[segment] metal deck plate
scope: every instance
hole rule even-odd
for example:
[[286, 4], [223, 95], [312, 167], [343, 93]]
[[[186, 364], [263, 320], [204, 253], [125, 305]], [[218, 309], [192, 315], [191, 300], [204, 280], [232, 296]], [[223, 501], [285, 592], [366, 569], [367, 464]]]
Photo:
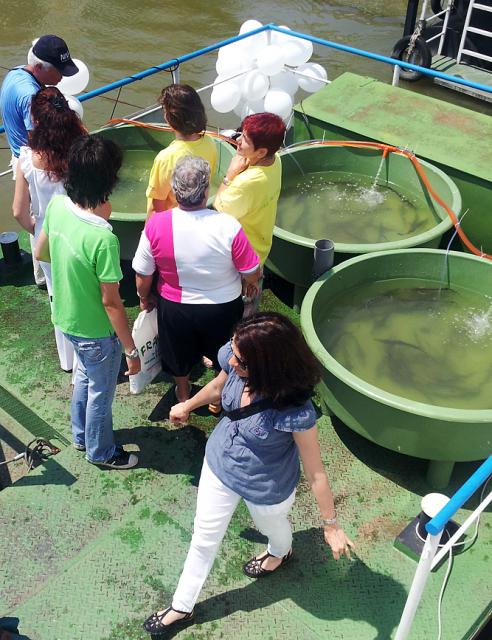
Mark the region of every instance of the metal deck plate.
[[[207, 435], [215, 420], [193, 416], [190, 427], [150, 424], [145, 418], [169, 385], [162, 382], [152, 385], [142, 396], [130, 397], [126, 383], [118, 386], [114, 415], [120, 441], [140, 450], [140, 467], [130, 471], [104, 471], [85, 462], [83, 454], [69, 447], [0, 494], [0, 615], [19, 619], [19, 632], [31, 640], [135, 640], [149, 637], [141, 630], [141, 623], [150, 612], [168, 603], [182, 567], [192, 531], [197, 481]], [[197, 607], [197, 624], [176, 636], [185, 639], [271, 639], [389, 640], [396, 628], [416, 564], [393, 547], [394, 538], [419, 510], [421, 496], [428, 491], [424, 482], [425, 462], [399, 455], [373, 445], [325, 416], [319, 420], [322, 453], [337, 499], [337, 508], [344, 527], [357, 544], [357, 558], [333, 562], [321, 537], [317, 507], [305, 481], [300, 484], [293, 515], [295, 559], [279, 573], [261, 581], [251, 581], [241, 573], [242, 563], [265, 546], [243, 505], [237, 510]], [[0, 331], [1, 384], [59, 433], [69, 438], [70, 377], [58, 370], [46, 294], [27, 284], [19, 287], [12, 282], [0, 287], [1, 326]], [[448, 640], [468, 639], [489, 605], [492, 546], [492, 513], [484, 513], [479, 539], [470, 551], [457, 557], [443, 603], [444, 637]], [[410, 638], [417, 640], [436, 636], [436, 603], [444, 572], [442, 568], [431, 576]], [[451, 492], [473, 471], [475, 464], [458, 464]], [[264, 302], [268, 308], [284, 309], [267, 290]], [[464, 509], [455, 518], [461, 522], [470, 511]]]

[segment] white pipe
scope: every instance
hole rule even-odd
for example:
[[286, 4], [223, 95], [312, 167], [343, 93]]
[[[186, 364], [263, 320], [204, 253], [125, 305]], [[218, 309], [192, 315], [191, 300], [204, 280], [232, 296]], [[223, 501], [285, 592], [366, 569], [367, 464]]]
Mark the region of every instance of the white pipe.
[[392, 86], [398, 86], [399, 84], [400, 71], [400, 67], [398, 65], [394, 65], [393, 70]]
[[442, 559], [444, 555], [448, 552], [450, 547], [454, 544], [487, 507], [492, 501], [492, 492], [490, 492], [486, 498], [482, 502], [470, 515], [449, 540], [439, 551], [436, 555], [431, 566], [432, 571]]
[[436, 553], [442, 533], [442, 531], [435, 535], [429, 534], [426, 539], [407, 599], [394, 640], [405, 640], [408, 636], [416, 611], [421, 599], [423, 591], [431, 569], [432, 561]]

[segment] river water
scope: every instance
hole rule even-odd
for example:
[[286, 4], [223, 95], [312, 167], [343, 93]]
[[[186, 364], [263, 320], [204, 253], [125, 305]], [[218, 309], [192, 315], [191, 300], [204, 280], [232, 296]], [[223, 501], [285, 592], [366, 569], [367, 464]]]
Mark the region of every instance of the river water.
[[[102, 0], [66, 0], [62, 3], [55, 3], [51, 0], [17, 0], [17, 2], [3, 2], [0, 18], [0, 80], [4, 77], [7, 68], [24, 63], [32, 39], [44, 33], [55, 33], [65, 38], [74, 57], [83, 60], [89, 67], [91, 74], [89, 90], [235, 34], [246, 19], [254, 18], [261, 21], [287, 25], [293, 29], [367, 50], [389, 55], [395, 42], [401, 37], [407, 0], [340, 0], [333, 2], [306, 0], [266, 0], [260, 4], [244, 0], [228, 2], [193, 0], [169, 0], [165, 2], [150, 0], [109, 2]], [[391, 70], [387, 66], [316, 45], [313, 60], [325, 66], [331, 79], [345, 71], [351, 71], [391, 81]], [[155, 102], [160, 89], [169, 82], [169, 75], [164, 72], [124, 88], [114, 116], [123, 116]], [[216, 54], [210, 54], [182, 66], [181, 81], [190, 83], [197, 88], [214, 81]], [[91, 130], [107, 122], [112, 113], [117, 90], [84, 103], [84, 119]], [[0, 179], [0, 231], [18, 229], [10, 214], [12, 185], [9, 177]], [[475, 109], [475, 103], [424, 81], [405, 87], [458, 102]], [[0, 152], [0, 172], [7, 168], [10, 153], [3, 148]], [[225, 120], [211, 111], [209, 118], [210, 125], [222, 126]], [[0, 147], [7, 147], [3, 134], [0, 138]], [[210, 104], [206, 95], [203, 102]]]

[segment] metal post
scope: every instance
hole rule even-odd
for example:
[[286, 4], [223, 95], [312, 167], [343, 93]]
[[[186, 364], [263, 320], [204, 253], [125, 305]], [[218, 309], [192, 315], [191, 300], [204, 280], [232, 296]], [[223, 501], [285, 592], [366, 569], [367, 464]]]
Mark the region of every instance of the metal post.
[[442, 529], [438, 534], [434, 535], [430, 534], [427, 536], [421, 556], [414, 577], [394, 640], [405, 640], [407, 638], [428, 577], [431, 570], [432, 562], [437, 550], [442, 533]]
[[172, 73], [173, 84], [179, 84], [180, 82], [180, 68], [178, 65], [177, 68], [173, 69], [171, 73]]
[[400, 67], [398, 65], [394, 65], [393, 71], [392, 86], [398, 86], [399, 84], [400, 71]]

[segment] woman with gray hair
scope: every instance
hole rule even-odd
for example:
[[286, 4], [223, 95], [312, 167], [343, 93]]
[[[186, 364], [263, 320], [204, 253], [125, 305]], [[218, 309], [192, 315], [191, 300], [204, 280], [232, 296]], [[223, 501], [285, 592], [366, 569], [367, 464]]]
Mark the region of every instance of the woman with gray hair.
[[[164, 370], [174, 376], [176, 383], [176, 396], [179, 402], [187, 400], [190, 394], [189, 374], [193, 366], [205, 355], [218, 371], [217, 352], [232, 334], [232, 329], [242, 316], [243, 310], [241, 277], [250, 289], [256, 290], [260, 273], [258, 257], [252, 248], [239, 222], [229, 215], [206, 208], [209, 190], [210, 164], [198, 156], [184, 156], [176, 165], [172, 178], [172, 187], [178, 206], [170, 210], [156, 213], [147, 222], [133, 261], [141, 308], [150, 312], [157, 304], [161, 355]], [[153, 273], [158, 271], [158, 302], [151, 295]]]

